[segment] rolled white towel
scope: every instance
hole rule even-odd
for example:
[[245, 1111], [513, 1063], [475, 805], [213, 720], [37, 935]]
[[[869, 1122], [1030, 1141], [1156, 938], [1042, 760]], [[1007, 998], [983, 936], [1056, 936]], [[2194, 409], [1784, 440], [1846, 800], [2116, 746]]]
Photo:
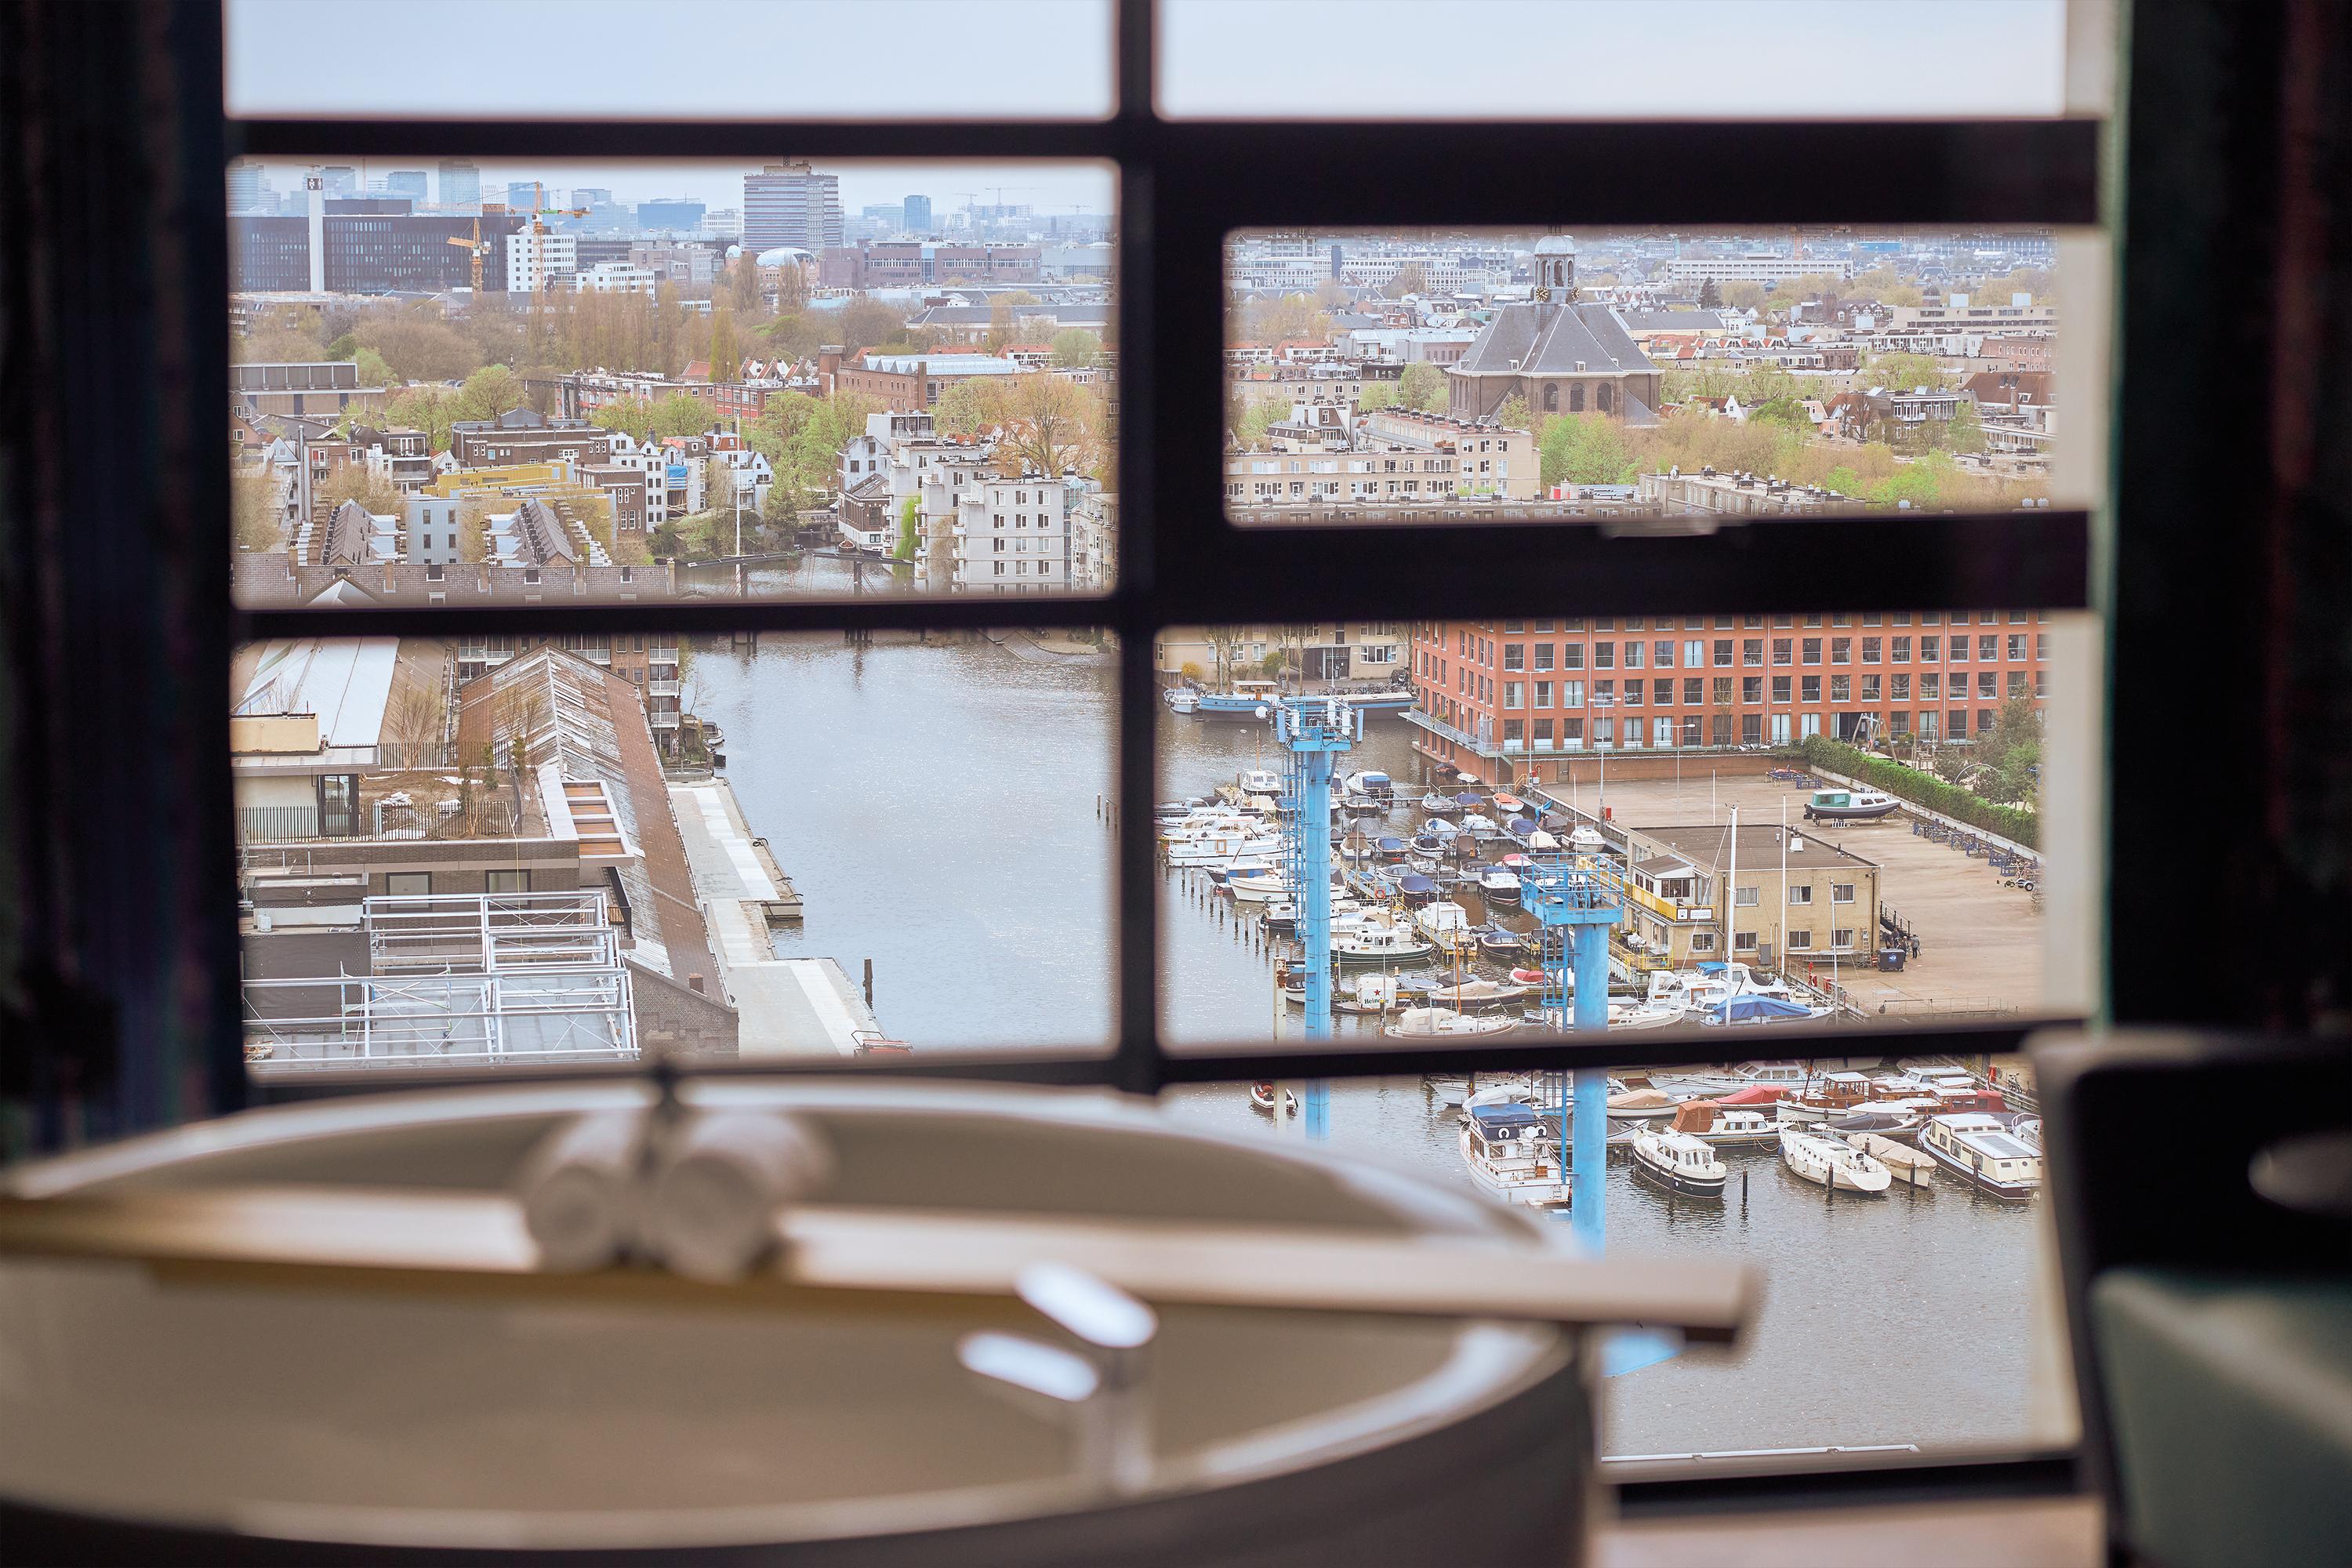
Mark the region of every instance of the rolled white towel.
[[620, 1110], [575, 1116], [549, 1132], [531, 1152], [518, 1173], [518, 1190], [529, 1233], [538, 1247], [541, 1267], [556, 1271], [583, 1271], [611, 1266], [634, 1248], [637, 1236], [645, 1116], [638, 1110]]
[[833, 1161], [820, 1135], [790, 1116], [758, 1110], [721, 1110], [697, 1115], [681, 1126], [667, 1142], [647, 1209], [649, 1239], [667, 1267], [685, 1277], [719, 1281], [739, 1279], [768, 1255], [776, 1245], [778, 1210], [808, 1193], [830, 1176]]

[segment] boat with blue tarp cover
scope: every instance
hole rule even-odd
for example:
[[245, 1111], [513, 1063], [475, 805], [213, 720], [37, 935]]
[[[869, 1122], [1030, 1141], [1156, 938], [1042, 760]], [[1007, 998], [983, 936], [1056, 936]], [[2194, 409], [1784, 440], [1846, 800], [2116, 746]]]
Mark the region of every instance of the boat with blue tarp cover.
[[1528, 1104], [1508, 1101], [1468, 1106], [1459, 1136], [1461, 1152], [1474, 1182], [1507, 1203], [1542, 1207], [1566, 1206], [1571, 1199], [1569, 1174], [1556, 1121], [1549, 1123]]

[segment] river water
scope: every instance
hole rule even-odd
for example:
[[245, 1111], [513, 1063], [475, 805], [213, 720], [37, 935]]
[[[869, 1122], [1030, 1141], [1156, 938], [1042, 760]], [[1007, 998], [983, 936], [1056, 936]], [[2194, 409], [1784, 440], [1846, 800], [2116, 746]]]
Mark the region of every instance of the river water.
[[[1113, 837], [1097, 805], [1113, 793], [1117, 672], [1111, 664], [1041, 652], [1022, 639], [877, 634], [874, 646], [854, 649], [836, 637], [764, 637], [753, 647], [703, 643], [688, 675], [688, 706], [726, 728], [729, 775], [754, 831], [765, 835], [804, 901], [805, 924], [776, 936], [780, 953], [835, 956], [855, 977], [873, 959], [877, 1016], [890, 1033], [927, 1050], [958, 1047], [1105, 1047], [1112, 1031]], [[1604, 1200], [1609, 1245], [1651, 1253], [1741, 1257], [1766, 1270], [1762, 1320], [1737, 1356], [1698, 1350], [1607, 1380], [1605, 1451], [1625, 1456], [1907, 1442], [1930, 1447], [2015, 1446], [2029, 1440], [2030, 1307], [2040, 1267], [2038, 1204], [2012, 1209], [1949, 1185], [1874, 1199], [1828, 1196], [1788, 1173], [1772, 1152], [1729, 1152], [1731, 1194], [1717, 1204], [1665, 1196], [1612, 1166]], [[1265, 1037], [1273, 1025], [1270, 958], [1237, 934], [1230, 908], [1171, 877], [1162, 885], [1163, 1027], [1174, 1042]], [[1438, 1112], [1417, 1079], [1334, 1083], [1330, 1138], [1336, 1150], [1467, 1186], [1452, 1118]], [[1165, 796], [1202, 794], [1251, 765], [1279, 766], [1258, 727], [1162, 714], [1157, 718]], [[1245, 1135], [1275, 1135], [1238, 1085], [1176, 1089], [1165, 1098], [1171, 1114]], [[1382, 768], [1402, 784], [1418, 777], [1407, 726], [1383, 716], [1348, 765]]]

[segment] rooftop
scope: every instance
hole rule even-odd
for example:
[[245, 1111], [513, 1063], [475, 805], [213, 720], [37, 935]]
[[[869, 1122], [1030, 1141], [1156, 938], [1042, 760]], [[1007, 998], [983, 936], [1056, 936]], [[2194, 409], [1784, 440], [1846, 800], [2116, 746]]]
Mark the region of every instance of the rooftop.
[[[1810, 871], [1836, 867], [1874, 868], [1876, 864], [1793, 826], [1785, 828], [1778, 823], [1738, 826], [1736, 858], [1739, 866], [1777, 869], [1782, 862], [1782, 835], [1787, 834], [1786, 863], [1791, 871]], [[1724, 868], [1731, 860], [1732, 829], [1726, 824], [1702, 824], [1688, 826], [1628, 828], [1628, 837], [1638, 848], [1652, 852], [1649, 861], [1636, 862], [1637, 868], [1651, 869], [1660, 852], [1675, 857], [1702, 870], [1714, 873]]]

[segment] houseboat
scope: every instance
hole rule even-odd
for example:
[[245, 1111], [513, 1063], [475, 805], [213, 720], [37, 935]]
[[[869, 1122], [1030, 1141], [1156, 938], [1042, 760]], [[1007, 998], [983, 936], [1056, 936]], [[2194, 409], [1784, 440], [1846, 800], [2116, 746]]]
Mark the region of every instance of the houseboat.
[[1948, 1171], [1978, 1190], [2011, 1202], [2030, 1199], [2042, 1184], [2042, 1156], [2016, 1135], [2008, 1125], [1990, 1114], [1968, 1113], [1931, 1117], [1920, 1132], [1918, 1148]]
[[1710, 1100], [1686, 1100], [1675, 1107], [1670, 1129], [1718, 1147], [1778, 1147], [1780, 1130], [1777, 1121], [1768, 1113], [1750, 1108], [1730, 1108]]
[[1878, 791], [1850, 789], [1824, 789], [1812, 794], [1803, 814], [1808, 822], [1851, 822], [1878, 820], [1895, 811], [1901, 803], [1895, 797]]
[[1234, 680], [1227, 691], [1199, 694], [1196, 713], [1203, 719], [1255, 720], [1271, 711], [1279, 698], [1279, 683], [1270, 680]]
[[1724, 1194], [1728, 1172], [1707, 1143], [1691, 1135], [1672, 1131], [1643, 1131], [1634, 1135], [1631, 1144], [1632, 1167], [1635, 1175], [1676, 1193], [1693, 1196], [1720, 1198]]
[[1472, 1178], [1480, 1187], [1507, 1203], [1541, 1207], [1568, 1206], [1571, 1197], [1564, 1148], [1555, 1132], [1531, 1107], [1517, 1103], [1472, 1105], [1466, 1110], [1459, 1137], [1460, 1152]]

